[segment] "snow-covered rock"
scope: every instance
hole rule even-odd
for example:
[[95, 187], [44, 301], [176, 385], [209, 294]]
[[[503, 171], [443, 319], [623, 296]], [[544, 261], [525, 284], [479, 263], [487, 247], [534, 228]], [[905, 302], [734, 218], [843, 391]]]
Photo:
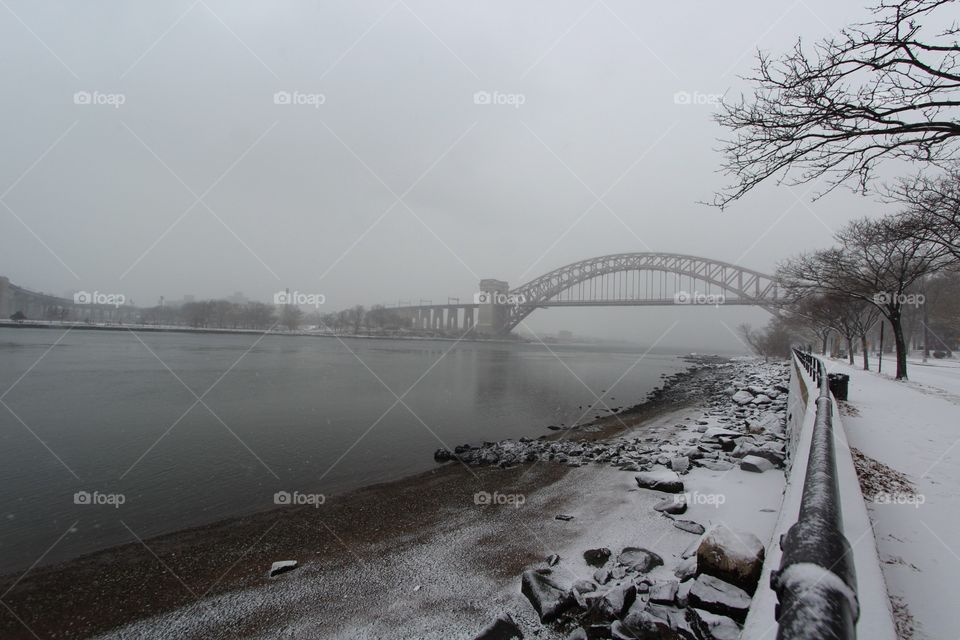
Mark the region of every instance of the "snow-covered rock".
[[718, 524], [711, 528], [703, 537], [697, 549], [697, 565], [699, 574], [708, 574], [737, 586], [752, 594], [756, 589], [762, 571], [765, 550], [762, 542], [752, 533], [732, 530], [722, 524]]
[[298, 566], [298, 562], [295, 560], [285, 560], [283, 561], [277, 561], [272, 563], [269, 573], [270, 578], [284, 573], [291, 571]]
[[640, 488], [657, 490], [669, 493], [682, 493], [684, 490], [684, 484], [675, 471], [661, 471], [643, 472], [635, 475], [635, 480]]

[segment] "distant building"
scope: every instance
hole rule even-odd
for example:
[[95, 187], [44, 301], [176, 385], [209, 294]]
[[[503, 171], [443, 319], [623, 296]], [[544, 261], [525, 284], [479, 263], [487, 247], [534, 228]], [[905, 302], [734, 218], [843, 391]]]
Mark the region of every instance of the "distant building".
[[574, 335], [571, 331], [567, 330], [561, 330], [557, 332], [557, 337], [559, 341], [573, 341]]
[[242, 292], [237, 291], [227, 298], [228, 301], [235, 304], [246, 304], [249, 300]]

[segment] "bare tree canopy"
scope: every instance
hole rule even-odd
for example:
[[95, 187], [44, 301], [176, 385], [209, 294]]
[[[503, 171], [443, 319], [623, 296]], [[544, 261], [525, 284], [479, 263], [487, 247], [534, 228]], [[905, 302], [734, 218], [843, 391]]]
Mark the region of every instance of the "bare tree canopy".
[[899, 180], [896, 185], [888, 189], [887, 196], [891, 200], [904, 206], [900, 214], [895, 221], [903, 229], [917, 238], [924, 239], [949, 251], [955, 258], [960, 259], [960, 166], [955, 164], [947, 170], [935, 176], [924, 174]]
[[716, 121], [736, 134], [732, 139], [723, 141], [723, 173], [735, 176], [735, 183], [715, 196], [714, 205], [725, 207], [771, 177], [796, 185], [826, 177], [829, 191], [843, 183], [853, 183], [856, 191], [865, 192], [878, 162], [887, 157], [930, 162], [944, 162], [955, 156], [960, 140], [960, 51], [957, 0], [885, 0], [873, 10], [873, 20], [843, 29], [838, 36], [821, 40], [811, 48], [798, 41], [791, 52], [776, 59], [759, 52], [756, 75], [747, 79], [757, 84], [751, 97], [742, 96], [738, 102], [724, 102]]

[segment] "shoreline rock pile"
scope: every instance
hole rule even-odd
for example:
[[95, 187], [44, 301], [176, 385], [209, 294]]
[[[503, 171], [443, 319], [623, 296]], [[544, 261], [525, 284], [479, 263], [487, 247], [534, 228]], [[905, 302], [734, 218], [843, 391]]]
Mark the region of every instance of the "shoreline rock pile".
[[477, 445], [463, 444], [452, 450], [438, 449], [433, 456], [437, 462], [458, 461], [468, 464], [506, 467], [545, 461], [576, 467], [591, 463], [606, 464], [628, 471], [649, 472], [660, 466], [683, 475], [696, 465], [721, 472], [737, 466], [746, 471], [760, 472], [783, 467], [786, 457], [784, 432], [788, 389], [787, 384], [788, 366], [784, 363], [732, 362], [700, 365], [706, 375], [694, 375], [693, 371], [669, 377], [664, 386], [651, 394], [651, 398], [677, 398], [701, 394], [705, 408], [702, 417], [691, 424], [678, 424], [678, 433], [667, 441], [647, 434], [627, 435], [608, 440], [587, 440], [578, 438], [574, 430], [568, 438], [551, 440], [546, 437], [509, 439]]
[[[627, 547], [615, 555], [608, 549], [590, 549], [584, 555], [601, 564], [590, 579], [581, 579], [569, 584], [564, 581], [554, 561], [525, 571], [521, 578], [521, 593], [527, 598], [542, 622], [567, 635], [568, 640], [611, 638], [615, 640], [635, 640], [651, 638], [686, 638], [698, 640], [733, 640], [739, 637], [762, 571], [764, 552], [763, 543], [750, 533], [732, 531], [718, 524], [696, 541], [684, 554], [686, 563], [694, 565], [691, 571], [677, 571], [675, 579], [656, 571], [664, 560], [652, 551], [638, 547]], [[508, 616], [501, 616], [476, 639], [523, 638], [520, 627]]]

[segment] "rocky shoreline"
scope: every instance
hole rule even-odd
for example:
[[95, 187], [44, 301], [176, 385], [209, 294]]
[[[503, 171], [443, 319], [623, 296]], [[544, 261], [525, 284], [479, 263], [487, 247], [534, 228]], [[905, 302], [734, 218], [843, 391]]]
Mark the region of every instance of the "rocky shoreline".
[[[707, 360], [670, 379], [646, 401], [576, 428], [558, 430], [535, 440], [476, 444], [455, 454], [470, 462], [452, 460], [420, 475], [331, 497], [321, 508], [287, 507], [129, 544], [56, 566], [39, 567], [18, 581], [4, 600], [22, 620], [0, 620], [0, 637], [32, 638], [24, 623], [42, 637], [83, 638], [328, 638], [510, 638], [516, 630], [542, 640], [560, 640], [580, 629], [590, 637], [621, 637], [640, 621], [684, 628], [688, 609], [699, 609], [698, 625], [719, 625], [705, 599], [719, 597], [715, 580], [741, 588], [704, 570], [687, 578], [674, 572], [696, 560], [701, 530], [714, 531], [717, 518], [738, 522], [760, 516], [748, 529], [768, 537], [783, 484], [781, 473], [741, 473], [739, 466], [752, 449], [776, 449], [776, 416], [783, 403], [763, 364]], [[739, 477], [721, 509], [704, 505], [697, 497], [719, 486], [727, 463]], [[680, 494], [639, 487], [637, 476], [666, 474], [684, 485]], [[735, 404], [735, 392], [748, 387], [771, 390], [770, 400]], [[478, 503], [477, 495], [500, 492], [523, 496], [524, 504]], [[513, 463], [508, 454], [518, 447], [536, 454], [536, 461]], [[496, 453], [497, 461], [483, 462], [488, 451]]]
[[[700, 363], [710, 374], [698, 378], [699, 391], [710, 395], [701, 418], [676, 425], [675, 436], [665, 441], [650, 435], [627, 435], [603, 441], [532, 439], [508, 440], [476, 446], [462, 445], [452, 451], [440, 450], [434, 455], [439, 461], [458, 460], [466, 464], [504, 467], [542, 462], [577, 467], [590, 464], [605, 465], [633, 473], [638, 488], [663, 495], [653, 509], [671, 520], [676, 528], [698, 536], [681, 555], [681, 560], [664, 576], [664, 558], [644, 547], [626, 547], [616, 554], [607, 546], [583, 550], [583, 561], [596, 569], [591, 578], [564, 582], [558, 568], [566, 560], [554, 554], [522, 573], [520, 589], [545, 627], [566, 634], [567, 640], [670, 638], [719, 640], [738, 639], [760, 577], [764, 558], [764, 543], [750, 531], [735, 530], [719, 522], [708, 529], [698, 522], [675, 517], [686, 513], [690, 501], [703, 498], [686, 492], [683, 478], [695, 468], [726, 472], [735, 468], [756, 474], [783, 468], [785, 461], [785, 429], [789, 370], [787, 364], [735, 361], [724, 363]], [[524, 637], [521, 628], [509, 614], [500, 615], [475, 640], [501, 640]], [[680, 385], [667, 384], [654, 395], [667, 398]]]

